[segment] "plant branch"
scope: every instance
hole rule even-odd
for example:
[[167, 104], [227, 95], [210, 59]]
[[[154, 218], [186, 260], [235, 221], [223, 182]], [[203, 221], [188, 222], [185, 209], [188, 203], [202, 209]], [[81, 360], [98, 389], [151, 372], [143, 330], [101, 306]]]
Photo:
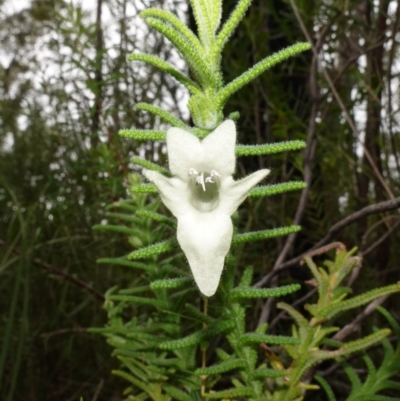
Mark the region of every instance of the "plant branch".
[[388, 296], [384, 296], [373, 301], [360, 313], [356, 317], [353, 321], [342, 328], [339, 332], [334, 335], [333, 339], [338, 341], [342, 341], [348, 336], [356, 331], [360, 329], [362, 321], [376, 310], [377, 307], [384, 303]]
[[[390, 188], [383, 177], [375, 163], [370, 153], [366, 147], [362, 140], [359, 132], [349, 112], [343, 102], [333, 83], [331, 78], [328, 73], [326, 69], [320, 63], [319, 67], [332, 92], [332, 93], [343, 112], [346, 120], [353, 132], [359, 143], [362, 145], [364, 153], [374, 173], [385, 190], [391, 199], [394, 199], [394, 195]], [[311, 37], [305, 25], [303, 20], [295, 3], [294, 0], [290, 0], [292, 7], [301, 28], [307, 40], [312, 44]], [[312, 46], [312, 50], [316, 58], [318, 58], [318, 49], [316, 46]]]
[[265, 276], [258, 282], [253, 287], [261, 287], [270, 281], [270, 280], [276, 273], [276, 271], [288, 268], [299, 263], [303, 257], [312, 251], [321, 247], [326, 244], [342, 230], [349, 225], [354, 223], [370, 215], [396, 209], [400, 206], [400, 197], [394, 199], [382, 202], [372, 205], [370, 205], [350, 215], [333, 225], [326, 235], [315, 245], [308, 251], [282, 264]]
[[[319, 92], [317, 76], [318, 68], [318, 54], [313, 53], [313, 57], [311, 65], [310, 76], [310, 94], [312, 101], [312, 105], [307, 134], [307, 144], [305, 149], [304, 166], [304, 180], [306, 185], [301, 194], [294, 220], [296, 225], [300, 224], [305, 210], [312, 181], [312, 164], [315, 156], [316, 142], [315, 138], [316, 132], [316, 119], [320, 106], [321, 99]], [[293, 233], [287, 237], [284, 245], [277, 258], [270, 274], [279, 269], [279, 267], [283, 262], [291, 250], [298, 233]], [[262, 309], [259, 320], [259, 325], [267, 321], [274, 303], [274, 299], [270, 298], [265, 303]], [[317, 47], [321, 47], [324, 40], [330, 28], [330, 25], [326, 25], [318, 40]], [[274, 285], [278, 284], [274, 278]], [[273, 273], [270, 278], [275, 276]], [[256, 284], [256, 286], [262, 286]]]
[[[50, 273], [60, 276], [73, 283], [83, 288], [90, 293], [96, 298], [102, 301], [105, 299], [103, 295], [89, 284], [82, 280], [71, 275], [65, 271], [49, 264], [35, 257], [32, 261], [46, 270]], [[13, 248], [12, 252], [17, 255], [20, 255], [21, 253], [17, 248]], [[5, 246], [8, 244], [4, 240], [0, 239], [0, 246]]]
[[[304, 166], [304, 179], [307, 186], [303, 189], [294, 220], [295, 224], [300, 224], [306, 205], [310, 186], [312, 179], [312, 165], [314, 158], [316, 146], [315, 138], [316, 128], [316, 118], [319, 110], [320, 102], [319, 90], [317, 81], [318, 59], [315, 53], [311, 64], [310, 79], [310, 94], [312, 101], [312, 105], [307, 134], [307, 143], [305, 151]], [[275, 269], [280, 265], [290, 251], [296, 237], [296, 234], [291, 234], [288, 238], [282, 250], [275, 263], [274, 268]], [[330, 24], [324, 28], [324, 29], [318, 41], [317, 46], [318, 48], [322, 46], [323, 41], [327, 34], [330, 28]]]
[[70, 328], [58, 329], [58, 330], [46, 333], [43, 333], [39, 336], [44, 339], [48, 339], [54, 336], [71, 333], [87, 333], [89, 329], [80, 327], [73, 327], [75, 328]]
[[399, 220], [382, 236], [365, 250], [366, 251], [362, 251], [361, 254], [363, 256], [367, 255], [369, 253], [387, 239], [400, 225], [400, 220]]

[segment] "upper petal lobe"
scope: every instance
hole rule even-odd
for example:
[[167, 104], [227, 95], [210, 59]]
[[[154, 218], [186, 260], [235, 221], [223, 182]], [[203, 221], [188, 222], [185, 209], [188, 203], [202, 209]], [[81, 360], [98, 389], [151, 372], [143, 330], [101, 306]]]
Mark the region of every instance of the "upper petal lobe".
[[211, 169], [217, 170], [222, 176], [232, 175], [235, 171], [236, 159], [235, 153], [236, 137], [236, 130], [235, 123], [231, 120], [226, 120], [204, 139], [202, 143], [204, 154], [204, 163], [207, 165], [213, 167]]
[[201, 160], [203, 157], [203, 151], [200, 139], [191, 133], [179, 128], [170, 128], [167, 133], [167, 143], [169, 166], [171, 173], [175, 176], [187, 181], [188, 179], [188, 170], [193, 167], [196, 168], [194, 164], [196, 160]]

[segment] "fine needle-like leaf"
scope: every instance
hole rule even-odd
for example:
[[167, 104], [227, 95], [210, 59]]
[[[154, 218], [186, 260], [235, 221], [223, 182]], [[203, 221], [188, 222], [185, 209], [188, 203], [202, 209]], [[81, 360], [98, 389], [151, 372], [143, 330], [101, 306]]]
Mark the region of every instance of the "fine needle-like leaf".
[[165, 175], [169, 175], [169, 171], [159, 165], [148, 160], [137, 157], [134, 157], [130, 159], [132, 163], [142, 167], [146, 169], [153, 170]]
[[215, 43], [213, 47], [213, 53], [215, 58], [219, 56], [228, 40], [248, 9], [251, 4], [252, 0], [240, 0], [232, 13], [229, 18], [225, 23], [217, 36]]
[[130, 55], [126, 58], [130, 61], [142, 61], [154, 66], [159, 69], [167, 73], [173, 77], [179, 82], [189, 89], [190, 92], [194, 94], [199, 93], [201, 90], [199, 86], [195, 82], [172, 66], [172, 65], [156, 56], [148, 54], [140, 54], [134, 53]]
[[220, 21], [222, 9], [222, 0], [188, 0], [190, 1], [198, 30], [199, 36], [204, 46], [207, 47], [214, 41], [214, 31], [218, 28]]
[[184, 38], [177, 34], [175, 30], [159, 20], [155, 18], [150, 17], [145, 20], [149, 25], [161, 33], [171, 41], [171, 42], [183, 56], [198, 79], [202, 84], [206, 86], [213, 82], [214, 82], [215, 75], [210, 70], [205, 61], [204, 54], [198, 53], [196, 48], [193, 48]]
[[272, 154], [281, 153], [291, 151], [304, 149], [306, 146], [306, 142], [299, 140], [290, 141], [274, 143], [258, 145], [237, 145], [235, 149], [236, 155], [241, 156], [251, 156]]
[[188, 130], [191, 128], [186, 125], [186, 124], [179, 119], [173, 116], [173, 115], [159, 107], [146, 103], [140, 102], [135, 105], [136, 110], [141, 110], [146, 111], [160, 117], [161, 119], [175, 127], [177, 127]]
[[150, 17], [154, 18], [159, 19], [172, 25], [173, 28], [192, 46], [196, 49], [197, 53], [201, 54], [204, 51], [202, 46], [195, 34], [174, 15], [171, 13], [161, 9], [151, 8], [145, 10], [140, 13], [140, 17], [145, 19]]
[[259, 62], [227, 85], [218, 93], [216, 102], [218, 109], [222, 109], [227, 100], [231, 95], [256, 78], [261, 74], [270, 68], [281, 62], [306, 50], [310, 50], [310, 43], [297, 43], [270, 56]]

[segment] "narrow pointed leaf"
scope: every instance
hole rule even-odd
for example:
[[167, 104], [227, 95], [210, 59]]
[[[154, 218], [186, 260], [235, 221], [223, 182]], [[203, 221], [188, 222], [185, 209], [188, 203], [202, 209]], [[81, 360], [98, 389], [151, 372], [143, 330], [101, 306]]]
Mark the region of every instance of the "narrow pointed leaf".
[[292, 191], [301, 190], [307, 187], [306, 183], [301, 181], [297, 182], [288, 182], [279, 184], [264, 186], [260, 186], [253, 188], [250, 192], [248, 196], [251, 197], [255, 197], [270, 196], [287, 192]]
[[256, 329], [255, 332], [258, 334], [265, 334], [268, 328], [268, 323], [264, 323], [260, 324]]
[[301, 286], [297, 284], [293, 284], [289, 285], [280, 287], [263, 289], [255, 288], [245, 288], [237, 287], [233, 289], [230, 293], [231, 299], [251, 299], [264, 298], [281, 297], [299, 290]]
[[140, 17], [145, 19], [149, 17], [159, 19], [172, 25], [172, 26], [190, 45], [194, 47], [200, 55], [204, 50], [200, 42], [194, 33], [185, 25], [173, 14], [167, 11], [160, 9], [150, 8], [146, 9], [139, 14]]
[[292, 225], [292, 226], [276, 228], [277, 229], [265, 230], [240, 234], [235, 235], [232, 240], [232, 244], [238, 244], [246, 242], [250, 242], [262, 240], [282, 236], [284, 236], [300, 231], [301, 227], [297, 225]]
[[159, 140], [164, 141], [166, 137], [166, 132], [164, 131], [156, 130], [152, 130], [130, 129], [124, 129], [119, 131], [119, 135], [123, 137], [137, 140], [141, 141], [152, 140], [157, 141]]
[[174, 227], [176, 227], [176, 221], [173, 219], [158, 213], [147, 210], [137, 210], [135, 214], [139, 217], [148, 218], [155, 221]]
[[239, 343], [243, 345], [256, 343], [257, 344], [265, 343], [266, 344], [270, 344], [285, 345], [287, 344], [294, 345], [299, 343], [299, 340], [293, 337], [284, 336], [278, 335], [272, 335], [253, 333], [246, 333], [239, 338]]
[[120, 370], [112, 370], [112, 372], [113, 374], [122, 378], [133, 384], [144, 391], [147, 392], [147, 387], [141, 381], [137, 379], [132, 375]]
[[355, 370], [346, 362], [340, 362], [340, 364], [345, 372], [350, 381], [352, 389], [356, 393], [361, 389], [362, 385], [360, 378]]
[[369, 347], [381, 341], [392, 333], [390, 329], [382, 329], [377, 332], [370, 335], [359, 340], [357, 340], [344, 344], [339, 350], [333, 351], [337, 356], [341, 356], [348, 355], [354, 352], [364, 350]]
[[190, 1], [198, 30], [198, 33], [202, 43], [206, 46], [210, 45], [214, 38], [214, 34], [219, 25], [221, 15], [222, 7], [222, 0], [190, 0]]
[[309, 327], [309, 323], [308, 322], [303, 315], [290, 305], [289, 305], [285, 303], [281, 302], [277, 304], [277, 307], [284, 310], [295, 320], [297, 324], [301, 329], [306, 329], [306, 331]]
[[229, 358], [235, 358], [231, 355], [230, 355], [222, 349], [221, 348], [217, 348], [215, 351], [218, 358], [224, 361], [228, 359]]
[[[385, 386], [387, 389], [400, 390], [400, 382], [396, 382], [388, 380], [385, 382]], [[398, 370], [395, 371], [398, 372]]]
[[378, 306], [377, 309], [388, 321], [392, 327], [392, 328], [394, 332], [398, 338], [399, 345], [400, 347], [400, 325], [386, 309], [381, 306]]
[[139, 185], [134, 185], [129, 188], [130, 192], [133, 194], [153, 193], [157, 193], [158, 191], [155, 185], [153, 184], [137, 184]]
[[215, 365], [209, 367], [196, 369], [195, 374], [198, 375], [214, 375], [219, 374], [238, 369], [238, 368], [242, 368], [246, 367], [246, 363], [244, 360], [238, 359], [235, 359], [231, 360], [227, 360]]
[[151, 283], [150, 286], [151, 289], [174, 289], [183, 287], [188, 285], [189, 284], [193, 286], [193, 288], [195, 288], [193, 285], [193, 279], [189, 277], [184, 277], [182, 278], [167, 279], [161, 280], [157, 280]]
[[253, 379], [273, 378], [277, 378], [286, 376], [290, 373], [285, 370], [279, 370], [263, 368], [259, 368], [251, 375], [255, 378]]
[[137, 224], [140, 223], [140, 219], [136, 216], [130, 214], [118, 213], [114, 213], [110, 212], [106, 214], [107, 218], [109, 218], [121, 220]]
[[188, 312], [190, 315], [190, 317], [194, 318], [201, 322], [207, 323], [208, 325], [213, 323], [215, 322], [213, 318], [208, 315], [206, 315], [197, 308], [190, 304], [185, 304], [185, 308]]
[[159, 254], [168, 252], [172, 250], [177, 247], [177, 242], [175, 239], [172, 239], [154, 244], [147, 247], [141, 248], [132, 252], [128, 255], [128, 259], [131, 260], [143, 259], [151, 257]]
[[237, 397], [255, 397], [254, 391], [250, 388], [246, 387], [241, 387], [243, 388], [236, 388], [229, 390], [219, 391], [212, 393], [207, 393], [203, 396], [207, 399], [233, 399]]
[[111, 210], [116, 208], [126, 210], [131, 212], [134, 213], [136, 212], [137, 208], [138, 207], [134, 206], [128, 202], [124, 201], [120, 201], [122, 202], [115, 202], [111, 204], [106, 207], [106, 210]]
[[128, 235], [137, 235], [138, 233], [136, 229], [132, 229], [128, 227], [120, 225], [110, 225], [106, 224], [106, 225], [99, 224], [93, 226], [92, 229], [96, 231], [107, 231], [120, 233]]
[[243, 273], [241, 278], [240, 281], [239, 287], [246, 287], [246, 288], [250, 286], [252, 281], [254, 271], [253, 267], [247, 267]]
[[174, 127], [178, 127], [186, 130], [190, 130], [190, 127], [189, 127], [183, 122], [179, 119], [173, 116], [173, 115], [159, 107], [146, 103], [141, 102], [136, 104], [135, 107], [137, 110], [141, 110], [146, 111], [155, 115], [159, 116], [161, 119], [170, 124]]
[[304, 149], [306, 146], [306, 142], [299, 140], [275, 143], [259, 145], [236, 145], [235, 150], [236, 155], [241, 156], [252, 156], [273, 154]]
[[118, 359], [129, 369], [132, 374], [143, 382], [146, 382], [148, 379], [148, 374], [140, 368], [136, 366], [131, 362], [134, 359], [129, 359], [125, 357], [120, 356]]
[[375, 289], [358, 296], [352, 298], [348, 300], [340, 302], [336, 304], [330, 305], [322, 309], [319, 314], [325, 317], [331, 318], [341, 312], [345, 311], [364, 305], [371, 302], [376, 299], [393, 293], [400, 292], [400, 283], [391, 285]]
[[305, 42], [301, 43], [297, 43], [270, 56], [261, 61], [245, 72], [233, 81], [224, 87], [219, 93], [217, 97], [218, 108], [222, 108], [223, 106], [231, 95], [250, 82], [267, 70], [279, 63], [304, 51], [309, 50], [312, 46], [308, 43]]
[[124, 258], [99, 258], [101, 259], [97, 259], [97, 263], [102, 264], [110, 264], [124, 266], [132, 268], [136, 268], [144, 270], [151, 270], [151, 268], [149, 265], [139, 262], [133, 262]]
[[168, 395], [172, 397], [173, 400], [180, 401], [193, 401], [192, 397], [187, 393], [181, 390], [176, 387], [165, 384], [164, 383], [163, 387]]
[[127, 59], [130, 61], [142, 61], [154, 66], [167, 73], [173, 77], [179, 82], [188, 88], [193, 94], [198, 93], [201, 91], [200, 87], [193, 81], [170, 64], [163, 60], [158, 57], [152, 55], [146, 54], [130, 54]]
[[381, 341], [388, 336], [392, 332], [388, 329], [382, 329], [375, 333], [361, 339], [350, 342], [345, 344], [337, 350], [333, 351], [316, 351], [313, 356], [313, 360], [317, 361], [327, 359], [335, 358], [351, 354], [355, 352], [362, 351], [375, 344], [376, 343]]
[[141, 305], [147, 305], [156, 307], [162, 309], [164, 305], [164, 303], [158, 300], [150, 298], [139, 297], [135, 296], [125, 295], [111, 295], [109, 298], [110, 300], [117, 301]]
[[316, 281], [318, 290], [320, 297], [320, 299], [325, 299], [326, 295], [324, 290], [326, 290], [328, 286], [329, 285], [324, 284], [324, 280], [322, 276], [320, 271], [317, 266], [311, 258], [307, 256], [303, 258], [314, 277]]
[[201, 330], [181, 339], [164, 342], [160, 344], [160, 349], [171, 350], [175, 350], [198, 344], [216, 335], [231, 329], [235, 324], [233, 321], [228, 320], [222, 321], [209, 326], [208, 328]]
[[334, 394], [332, 389], [326, 380], [322, 377], [317, 375], [315, 378], [316, 380], [324, 390], [328, 398], [328, 401], [336, 401], [336, 398]]
[[171, 42], [181, 54], [188, 63], [190, 67], [199, 80], [204, 84], [214, 81], [215, 76], [213, 75], [204, 61], [203, 55], [198, 53], [196, 49], [191, 46], [184, 38], [179, 35], [177, 35], [175, 30], [169, 26], [157, 19], [149, 17], [146, 21], [148, 25], [155, 29], [171, 41]]
[[221, 29], [216, 39], [213, 50], [215, 56], [221, 54], [223, 48], [234, 31], [238, 24], [239, 24], [250, 5], [253, 0], [243, 0], [238, 2], [236, 7], [232, 13], [229, 18], [224, 24]]
[[377, 371], [375, 366], [373, 362], [369, 356], [365, 354], [363, 358], [368, 370], [368, 377], [367, 381], [371, 380], [371, 381], [375, 382], [377, 379]]
[[169, 176], [169, 171], [155, 163], [152, 162], [138, 157], [132, 157], [130, 161], [134, 164], [135, 164], [150, 170], [156, 171], [162, 174]]

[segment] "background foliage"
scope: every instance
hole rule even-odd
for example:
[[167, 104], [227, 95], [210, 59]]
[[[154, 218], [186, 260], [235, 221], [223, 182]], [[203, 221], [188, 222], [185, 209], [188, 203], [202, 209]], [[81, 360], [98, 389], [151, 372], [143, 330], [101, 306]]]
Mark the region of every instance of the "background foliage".
[[[87, 400], [120, 400], [123, 384], [109, 373], [117, 365], [102, 337], [86, 333], [86, 328], [104, 326], [103, 293], [112, 286], [128, 287], [137, 281], [137, 272], [95, 263], [102, 256], [120, 256], [143, 244], [144, 237], [130, 243], [124, 236], [112, 236], [90, 229], [93, 225], [106, 220], [105, 205], [128, 197], [126, 176], [134, 167], [128, 163], [131, 156], [166, 159], [162, 147], [122, 140], [115, 133], [126, 127], [152, 128], [159, 123], [133, 107], [140, 101], [158, 104], [186, 117], [185, 95], [174, 81], [143, 64], [126, 62], [126, 55], [139, 48], [181, 65], [178, 57], [161, 37], [149, 31], [137, 15], [148, 4], [144, 1], [96, 0], [91, 8], [82, 8], [75, 2], [31, 0], [15, 10], [13, 0], [2, 0], [1, 5], [0, 192], [0, 240], [1, 304], [0, 398], [6, 400]], [[317, 243], [327, 234], [332, 225], [365, 206], [399, 196], [399, 24], [400, 10], [395, 1], [255, 1], [226, 48], [222, 62], [227, 82], [263, 57], [310, 35], [319, 54], [319, 64], [311, 51], [284, 62], [232, 97], [227, 111], [241, 111], [238, 126], [240, 143], [258, 143], [297, 139], [308, 141], [304, 154], [239, 159], [239, 175], [263, 167], [274, 168], [269, 183], [303, 179], [310, 184], [306, 190], [260, 200], [249, 200], [239, 215], [247, 231], [300, 223], [304, 230], [295, 236], [254, 243], [240, 254], [244, 264], [254, 264], [256, 281]], [[331, 237], [358, 248], [365, 262], [354, 287], [355, 292], [399, 281], [399, 218], [394, 210], [368, 216]], [[266, 320], [273, 323], [276, 333], [287, 330], [288, 322], [269, 303], [258, 302], [252, 312], [253, 325]], [[279, 274], [279, 283], [302, 282], [310, 278], [308, 270], [295, 262]], [[184, 1], [154, 2], [185, 17], [188, 8]], [[399, 321], [395, 296], [385, 305]], [[236, 2], [224, 0], [225, 19]], [[363, 329], [368, 333], [379, 318], [376, 314]], [[335, 369], [335, 381], [343, 382], [342, 373]], [[353, 318], [347, 313], [345, 322]]]

